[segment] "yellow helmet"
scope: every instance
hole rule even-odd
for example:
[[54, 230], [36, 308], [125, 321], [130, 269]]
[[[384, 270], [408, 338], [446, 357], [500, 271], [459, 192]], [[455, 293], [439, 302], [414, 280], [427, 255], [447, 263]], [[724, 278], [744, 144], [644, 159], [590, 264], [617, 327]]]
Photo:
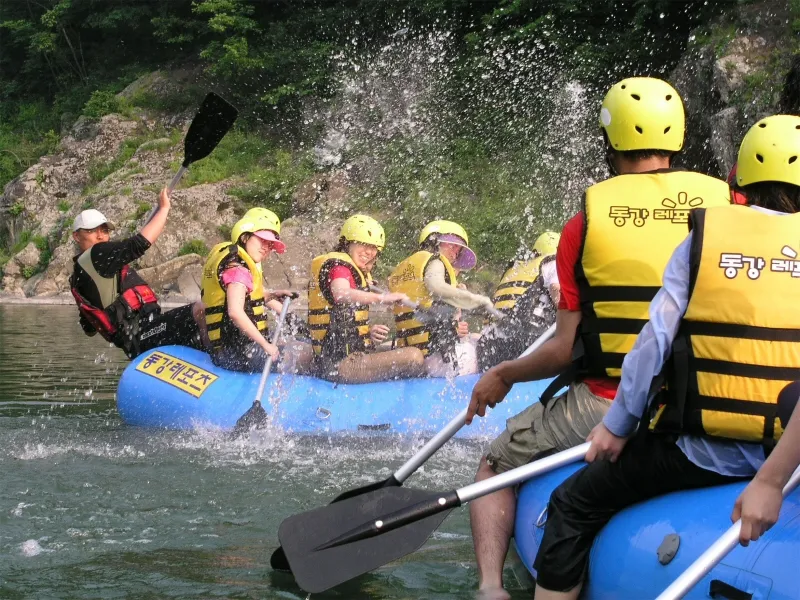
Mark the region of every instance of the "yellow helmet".
[[349, 242], [356, 242], [376, 246], [380, 252], [383, 250], [385, 245], [385, 233], [383, 227], [374, 219], [366, 215], [357, 214], [350, 217], [344, 222], [339, 235]]
[[468, 246], [469, 240], [465, 229], [460, 225], [454, 222], [445, 220], [439, 220], [431, 222], [424, 227], [419, 237], [419, 243], [422, 244], [434, 235], [437, 242], [445, 242], [461, 246], [461, 250], [455, 260], [453, 261], [452, 266], [461, 271], [466, 271], [474, 268], [477, 263], [477, 257], [474, 251]]
[[231, 231], [231, 242], [236, 243], [242, 234], [246, 232], [254, 233], [258, 231], [266, 230], [274, 232], [276, 236], [279, 236], [281, 229], [281, 223], [276, 214], [269, 210], [261, 207], [249, 209], [240, 220], [236, 222]]
[[800, 117], [788, 115], [774, 115], [760, 120], [746, 133], [739, 148], [736, 176], [737, 185], [742, 186], [767, 181], [782, 182], [800, 186]]
[[464, 228], [460, 225], [454, 222], [445, 220], [437, 220], [431, 222], [422, 229], [419, 238], [419, 243], [421, 244], [427, 240], [431, 235], [435, 233], [440, 235], [445, 234], [450, 234], [460, 236], [468, 246], [469, 241], [468, 236]]
[[548, 231], [541, 234], [536, 240], [532, 249], [537, 252], [541, 256], [547, 256], [555, 254], [560, 240], [560, 234], [550, 231]]
[[612, 147], [619, 151], [642, 150], [654, 150], [679, 151], [683, 147], [685, 130], [685, 115], [682, 101], [677, 91], [668, 83], [660, 79], [645, 77], [626, 78], [613, 86], [607, 93], [602, 104], [600, 116], [600, 125], [604, 130]]

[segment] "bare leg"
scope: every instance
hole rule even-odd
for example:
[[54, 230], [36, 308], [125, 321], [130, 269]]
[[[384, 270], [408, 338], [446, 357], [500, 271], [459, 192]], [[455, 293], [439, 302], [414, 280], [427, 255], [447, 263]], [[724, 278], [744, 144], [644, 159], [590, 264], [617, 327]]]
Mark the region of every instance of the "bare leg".
[[311, 367], [313, 359], [313, 352], [311, 344], [294, 340], [288, 342], [283, 346], [282, 353], [283, 360], [279, 364], [278, 371], [282, 373], [301, 374], [307, 374], [311, 372]]
[[339, 381], [343, 383], [364, 383], [382, 381], [399, 377], [417, 377], [422, 376], [424, 369], [424, 358], [422, 352], [417, 348], [411, 346], [392, 350], [367, 354], [363, 353], [355, 353], [348, 356], [339, 363], [338, 369]]
[[539, 586], [536, 586], [534, 598], [536, 600], [577, 600], [580, 594], [582, 588], [582, 584], [579, 584], [571, 590], [564, 592], [558, 592], [545, 589]]
[[[503, 587], [503, 566], [513, 532], [515, 517], [516, 499], [512, 488], [506, 488], [474, 500], [470, 504], [470, 517], [479, 577], [479, 589], [483, 591], [492, 590], [496, 592], [489, 597], [498, 599], [511, 597], [501, 591]], [[496, 475], [483, 456], [475, 479], [476, 483]]]

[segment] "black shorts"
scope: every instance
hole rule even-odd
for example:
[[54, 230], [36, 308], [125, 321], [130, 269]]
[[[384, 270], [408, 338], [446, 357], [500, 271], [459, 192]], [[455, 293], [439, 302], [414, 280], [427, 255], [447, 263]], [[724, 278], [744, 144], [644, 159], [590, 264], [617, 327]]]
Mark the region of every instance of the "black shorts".
[[674, 437], [657, 434], [649, 434], [645, 431], [637, 433], [628, 443], [616, 463], [598, 460], [576, 472], [553, 491], [548, 506], [545, 530], [534, 564], [537, 574], [537, 584], [548, 590], [566, 592], [582, 582], [588, 570], [589, 556], [595, 536], [617, 512], [637, 502], [676, 491], [708, 487], [737, 481], [742, 478], [729, 477], [698, 467], [687, 458], [676, 444]]
[[139, 329], [137, 337], [138, 351], [131, 358], [157, 347], [168, 345], [179, 345], [186, 346], [201, 350], [205, 350], [202, 343], [199, 329], [192, 312], [192, 305], [188, 304], [156, 315], [149, 315], [141, 318], [139, 322]]
[[[212, 354], [212, 362], [217, 366], [229, 370], [247, 373], [261, 373], [265, 367], [268, 357], [266, 353], [256, 342], [251, 342], [241, 348], [224, 347]], [[274, 371], [277, 365], [274, 361], [270, 371]]]

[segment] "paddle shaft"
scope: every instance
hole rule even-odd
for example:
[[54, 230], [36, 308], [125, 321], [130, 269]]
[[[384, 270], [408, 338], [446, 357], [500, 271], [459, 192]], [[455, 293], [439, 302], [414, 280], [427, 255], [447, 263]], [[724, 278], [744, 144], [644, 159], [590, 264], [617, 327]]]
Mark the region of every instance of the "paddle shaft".
[[[468, 408], [465, 408], [456, 416], [440, 431], [432, 438], [413, 456], [394, 472], [393, 477], [400, 485], [434, 454], [464, 426]], [[521, 354], [519, 358], [529, 355], [550, 339], [555, 334], [556, 325], [554, 324], [549, 328]]]
[[[272, 357], [268, 355], [260, 380], [256, 395], [254, 400], [254, 404], [259, 404], [263, 395], [270, 370], [273, 362]], [[274, 336], [273, 337], [272, 343], [275, 344], [279, 341], [282, 328], [288, 312], [289, 305], [291, 301], [291, 297], [286, 296], [284, 299], [281, 312], [278, 318]]]
[[188, 170], [188, 166], [181, 166], [176, 174], [171, 181], [168, 187], [168, 191], [171, 195], [172, 192], [177, 186], [181, 179]]
[[383, 516], [381, 518], [352, 529], [341, 535], [319, 546], [314, 550], [319, 551], [377, 536], [439, 513], [453, 509], [475, 499], [583, 459], [590, 446], [590, 441], [576, 447], [549, 456], [457, 490], [434, 496], [428, 499]]
[[[741, 530], [741, 519], [735, 523], [663, 592], [655, 600], [678, 600], [682, 598], [715, 566], [738, 544]], [[800, 467], [798, 467], [793, 474], [783, 489], [783, 496], [788, 495], [800, 482]]]

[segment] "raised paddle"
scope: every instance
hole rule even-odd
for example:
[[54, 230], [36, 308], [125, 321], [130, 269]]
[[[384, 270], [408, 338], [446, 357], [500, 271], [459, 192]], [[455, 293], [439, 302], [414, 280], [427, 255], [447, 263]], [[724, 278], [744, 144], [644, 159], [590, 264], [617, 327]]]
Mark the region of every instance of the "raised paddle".
[[[238, 419], [233, 429], [232, 435], [235, 437], [255, 426], [259, 426], [265, 422], [267, 418], [267, 414], [262, 405], [261, 401], [272, 365], [273, 361], [271, 356], [268, 356], [262, 372], [259, 384], [253, 404], [244, 415]], [[278, 318], [272, 342], [273, 344], [277, 344], [280, 338], [281, 331], [286, 317], [291, 300], [298, 297], [298, 293], [293, 293], [284, 298], [282, 309]]]
[[230, 129], [238, 116], [238, 110], [220, 96], [211, 91], [205, 97], [197, 113], [191, 123], [184, 140], [184, 159], [181, 167], [170, 183], [168, 190], [172, 192], [188, 169], [191, 164], [209, 155]]
[[404, 556], [418, 549], [439, 526], [451, 510], [472, 500], [568, 464], [582, 460], [590, 446], [588, 442], [579, 446], [541, 459], [529, 464], [450, 492], [440, 493], [401, 487], [388, 487], [284, 519], [279, 529], [279, 537], [298, 585], [309, 593], [321, 592]]
[[[403, 482], [409, 477], [432, 456], [464, 426], [468, 410], [466, 407], [406, 462], [401, 466], [387, 479], [342, 492], [330, 502], [335, 503], [346, 499], [365, 494], [382, 488], [402, 486]], [[278, 547], [273, 553], [270, 560], [271, 567], [275, 570], [290, 571], [290, 566], [282, 547]], [[536, 350], [554, 335], [556, 327], [554, 323], [530, 346], [521, 354], [519, 358], [526, 356]]]
[[[742, 523], [739, 519], [697, 559], [663, 592], [655, 600], [678, 600], [682, 598], [715, 566], [738, 544]], [[800, 484], [800, 467], [798, 467], [782, 490], [784, 498]]]

